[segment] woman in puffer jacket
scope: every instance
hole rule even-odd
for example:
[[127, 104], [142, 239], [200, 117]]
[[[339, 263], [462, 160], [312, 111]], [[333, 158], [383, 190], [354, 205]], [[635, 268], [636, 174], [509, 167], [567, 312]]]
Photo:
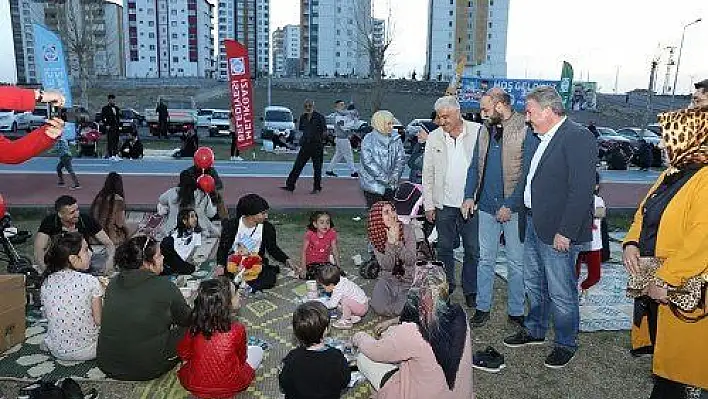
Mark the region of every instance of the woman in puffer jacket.
[[395, 119], [392, 113], [388, 111], [383, 110], [375, 112], [372, 117], [371, 126], [375, 129], [365, 136], [361, 145], [361, 157], [360, 182], [366, 201], [368, 210], [375, 202], [392, 200], [394, 191], [399, 184], [399, 180], [405, 164], [404, 149], [400, 135], [393, 128]]

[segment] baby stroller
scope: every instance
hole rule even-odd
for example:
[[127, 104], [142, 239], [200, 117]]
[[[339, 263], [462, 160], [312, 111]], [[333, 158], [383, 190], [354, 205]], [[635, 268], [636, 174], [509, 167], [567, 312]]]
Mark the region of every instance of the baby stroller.
[[7, 263], [7, 272], [14, 274], [24, 274], [27, 293], [27, 299], [29, 304], [40, 304], [39, 295], [41, 284], [41, 277], [32, 264], [32, 259], [18, 253], [14, 246], [25, 243], [33, 235], [27, 231], [19, 231], [16, 227], [12, 225], [12, 219], [8, 213], [0, 219], [0, 229], [3, 233], [0, 237], [0, 245], [2, 248], [2, 253], [0, 253], [0, 261]]
[[97, 157], [99, 156], [97, 143], [100, 138], [100, 133], [98, 123], [92, 122], [84, 125], [79, 133], [78, 142], [78, 157]]
[[404, 224], [412, 225], [416, 237], [418, 257], [421, 260], [432, 260], [436, 258], [435, 245], [430, 239], [434, 231], [434, 224], [430, 223], [425, 216], [423, 205], [423, 196], [422, 185], [404, 182], [395, 191], [393, 200], [399, 220]]

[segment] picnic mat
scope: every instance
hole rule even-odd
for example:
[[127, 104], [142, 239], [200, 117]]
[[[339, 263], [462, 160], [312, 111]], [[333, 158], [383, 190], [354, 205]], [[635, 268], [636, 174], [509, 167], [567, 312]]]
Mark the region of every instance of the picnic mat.
[[[625, 296], [627, 277], [621, 258], [622, 251], [620, 241], [626, 233], [620, 232], [610, 233], [611, 260], [602, 264], [601, 277], [599, 282], [588, 290], [585, 296], [581, 297], [580, 304], [580, 331], [586, 332], [626, 330], [630, 330], [633, 310], [633, 301]], [[506, 282], [507, 275], [506, 260], [503, 247], [500, 248], [495, 269], [495, 273]], [[458, 248], [455, 252], [456, 259], [461, 262], [463, 256], [462, 249]], [[583, 281], [587, 274], [587, 268], [582, 266], [579, 281]]]
[[[301, 301], [306, 290], [304, 281], [287, 277], [285, 273], [279, 273], [277, 284], [273, 289], [247, 296], [243, 299], [238, 318], [246, 326], [248, 335], [257, 341], [266, 343], [268, 348], [265, 352], [263, 362], [256, 373], [256, 378], [247, 391], [238, 398], [281, 398], [277, 377], [280, 361], [296, 345], [291, 329], [291, 317], [295, 308]], [[0, 356], [0, 378], [30, 381], [43, 377], [54, 379], [71, 376], [78, 380], [82, 379], [101, 382], [110, 385], [113, 381], [105, 376], [98, 368], [95, 361], [79, 362], [64, 362], [55, 360], [51, 355], [40, 348], [46, 329], [46, 321], [42, 321], [39, 314], [28, 314], [27, 339], [24, 344], [14, 347]], [[156, 380], [136, 383], [131, 398], [160, 399], [187, 398], [188, 394], [181, 386], [177, 378], [176, 369]], [[383, 320], [370, 312], [351, 330], [330, 330], [329, 336], [344, 340], [348, 339], [357, 331], [371, 331], [375, 324]], [[368, 398], [370, 393], [370, 384], [361, 382], [345, 393], [344, 398]], [[363, 280], [351, 270], [348, 276], [366, 291], [371, 292], [374, 280]], [[200, 270], [211, 270], [214, 262], [210, 262]]]

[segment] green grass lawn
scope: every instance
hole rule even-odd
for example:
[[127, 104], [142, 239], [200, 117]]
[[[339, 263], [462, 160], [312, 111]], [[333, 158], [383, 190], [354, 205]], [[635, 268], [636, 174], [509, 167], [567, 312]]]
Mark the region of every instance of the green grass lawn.
[[[575, 358], [567, 367], [561, 370], [553, 370], [543, 367], [543, 360], [550, 350], [550, 345], [513, 349], [504, 347], [501, 341], [507, 335], [513, 333], [513, 329], [506, 321], [506, 284], [500, 279], [495, 279], [494, 302], [490, 321], [485, 326], [471, 331], [474, 352], [492, 346], [505, 356], [507, 369], [497, 374], [474, 371], [474, 388], [479, 399], [537, 399], [560, 398], [567, 399], [614, 398], [623, 399], [648, 397], [651, 386], [651, 359], [634, 359], [629, 354], [630, 340], [628, 331], [607, 331], [579, 334], [580, 346]], [[348, 272], [356, 273], [350, 257], [357, 253], [366, 254], [366, 220], [355, 221], [351, 218], [361, 215], [355, 212], [343, 211], [333, 214], [333, 220], [339, 233], [343, 265]], [[269, 219], [276, 226], [279, 245], [291, 257], [299, 259], [303, 236], [309, 216], [309, 212], [271, 212]], [[137, 383], [123, 382], [94, 382], [83, 385], [98, 388], [103, 399], [132, 399]], [[35, 212], [15, 212], [13, 216], [18, 228], [35, 232], [43, 215]], [[0, 387], [10, 398], [23, 383], [0, 381]], [[626, 218], [610, 217], [611, 229], [626, 229]], [[19, 252], [31, 256], [32, 246], [31, 241], [16, 247]], [[456, 292], [451, 300], [462, 304], [462, 297]], [[0, 264], [0, 273], [4, 272], [5, 266]], [[474, 311], [467, 309], [470, 316]], [[246, 399], [254, 396], [245, 394]]]

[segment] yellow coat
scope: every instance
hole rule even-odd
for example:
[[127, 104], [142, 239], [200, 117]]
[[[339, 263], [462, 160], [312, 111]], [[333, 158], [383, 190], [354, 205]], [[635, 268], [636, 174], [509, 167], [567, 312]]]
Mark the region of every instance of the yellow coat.
[[[659, 227], [655, 255], [665, 261], [656, 275], [671, 286], [682, 286], [688, 278], [698, 275], [708, 269], [708, 167], [704, 167], [693, 176], [672, 199], [663, 213]], [[708, 357], [708, 317], [696, 323], [687, 323], [680, 320], [674, 315], [668, 305], [660, 305], [659, 310], [656, 342], [653, 361], [653, 370], [655, 374], [673, 381], [708, 390], [708, 368], [704, 365]], [[635, 348], [650, 344], [647, 327], [648, 323], [644, 319], [640, 329], [632, 328], [632, 343]], [[642, 224], [642, 201], [625, 240], [638, 242]], [[647, 195], [647, 197], [656, 189], [663, 178], [663, 173]]]

